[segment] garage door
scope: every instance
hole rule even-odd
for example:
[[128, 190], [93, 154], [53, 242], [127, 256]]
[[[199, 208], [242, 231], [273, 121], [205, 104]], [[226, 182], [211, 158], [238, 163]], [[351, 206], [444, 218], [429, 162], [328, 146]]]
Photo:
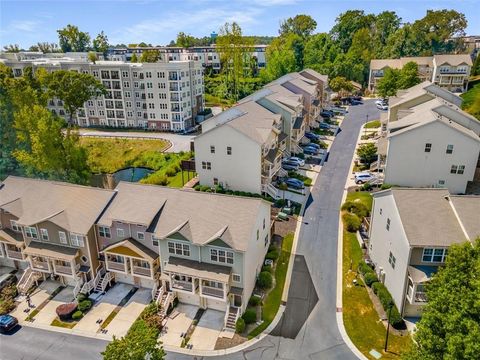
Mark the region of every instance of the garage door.
[[183, 293], [181, 292], [177, 292], [178, 296], [179, 302], [199, 306], [199, 295]]
[[226, 302], [219, 300], [215, 300], [207, 298], [207, 308], [222, 311], [226, 311], [227, 307], [227, 306]]

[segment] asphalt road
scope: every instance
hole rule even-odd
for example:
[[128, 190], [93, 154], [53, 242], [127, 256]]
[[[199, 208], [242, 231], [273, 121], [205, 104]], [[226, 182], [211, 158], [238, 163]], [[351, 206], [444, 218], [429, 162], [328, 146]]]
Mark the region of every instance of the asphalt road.
[[[370, 120], [380, 117], [372, 99], [363, 105], [351, 107], [334, 142], [327, 161], [324, 165], [313, 187], [301, 228], [286, 309], [282, 320], [273, 333], [249, 348], [234, 354], [217, 358], [233, 360], [313, 359], [352, 360], [356, 358], [342, 340], [336, 321], [337, 240], [339, 209], [354, 150], [360, 127], [365, 121], [367, 113]], [[23, 327], [13, 335], [7, 336], [0, 335], [0, 360], [64, 360], [96, 360], [101, 358], [99, 354], [104, 348], [106, 343], [98, 340]], [[175, 353], [168, 353], [167, 360], [195, 359], [195, 358]]]
[[194, 135], [184, 135], [172, 133], [151, 132], [135, 131], [109, 131], [86, 129], [80, 129], [79, 132], [80, 136], [110, 137], [116, 137], [136, 139], [140, 138], [153, 139], [164, 139], [170, 141], [172, 145], [166, 152], [170, 152], [175, 153], [182, 151], [190, 151], [190, 143], [193, 141]]

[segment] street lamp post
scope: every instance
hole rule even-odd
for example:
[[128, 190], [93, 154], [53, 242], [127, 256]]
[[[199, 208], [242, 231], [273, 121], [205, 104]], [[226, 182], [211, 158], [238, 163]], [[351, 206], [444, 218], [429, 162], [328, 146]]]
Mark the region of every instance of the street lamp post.
[[366, 126], [368, 122], [369, 115], [367, 113], [366, 115], [366, 119], [364, 127], [364, 134], [366, 137]]
[[390, 322], [391, 314], [392, 309], [394, 304], [393, 305], [393, 301], [390, 301], [388, 305], [389, 307], [389, 309], [387, 321], [387, 331], [386, 335], [384, 351], [387, 352], [388, 341], [389, 333]]

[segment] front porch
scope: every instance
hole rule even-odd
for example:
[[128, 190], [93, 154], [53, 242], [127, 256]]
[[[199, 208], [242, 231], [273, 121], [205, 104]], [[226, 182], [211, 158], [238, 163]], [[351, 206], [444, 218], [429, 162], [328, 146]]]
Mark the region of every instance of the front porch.
[[33, 241], [24, 249], [23, 254], [27, 256], [31, 269], [35, 271], [74, 278], [79, 271], [81, 266], [79, 262], [80, 251], [76, 248], [71, 248], [53, 244], [44, 243]]
[[129, 238], [106, 247], [102, 252], [105, 257], [106, 270], [121, 274], [134, 277], [139, 277], [151, 280], [155, 280], [155, 275], [159, 267], [159, 257], [157, 253], [143, 245], [139, 242], [131, 238]]
[[427, 300], [425, 288], [426, 284], [430, 281], [431, 277], [437, 270], [437, 266], [408, 266], [408, 283], [406, 293], [407, 304], [403, 316], [420, 316], [422, 308], [426, 304]]
[[23, 249], [25, 248], [25, 243], [24, 243], [22, 234], [13, 231], [9, 229], [0, 229], [0, 257], [14, 261], [27, 261], [26, 257], [23, 253]]

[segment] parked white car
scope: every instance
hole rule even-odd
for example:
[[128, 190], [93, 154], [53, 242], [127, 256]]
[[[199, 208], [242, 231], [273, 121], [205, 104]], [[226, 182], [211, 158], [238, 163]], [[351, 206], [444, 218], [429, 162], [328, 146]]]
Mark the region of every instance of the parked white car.
[[386, 110], [384, 111], [388, 110], [388, 105], [381, 103], [383, 104], [377, 104], [376, 107], [380, 110]]
[[373, 180], [376, 179], [376, 176], [368, 172], [358, 172], [354, 174], [356, 184], [362, 184]]
[[294, 162], [295, 162], [300, 166], [304, 166], [305, 164], [305, 163], [304, 159], [302, 159], [298, 157], [291, 157], [287, 158], [287, 161]]

